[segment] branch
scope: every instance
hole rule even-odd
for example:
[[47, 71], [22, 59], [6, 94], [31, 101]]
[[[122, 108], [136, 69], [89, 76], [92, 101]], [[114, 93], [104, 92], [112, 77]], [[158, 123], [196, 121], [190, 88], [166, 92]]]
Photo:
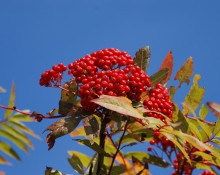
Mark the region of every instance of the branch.
[[[99, 138], [100, 136], [100, 141], [99, 145], [104, 151], [105, 147], [105, 143], [106, 133], [106, 128], [107, 124], [109, 121], [108, 115], [106, 112], [106, 115], [102, 118], [100, 132]], [[98, 156], [98, 164], [96, 173], [97, 175], [101, 175], [101, 171], [104, 161], [104, 157], [103, 153], [99, 153]]]
[[[0, 104], [0, 108], [7, 110], [12, 110], [22, 114], [25, 115], [32, 117], [34, 117], [36, 121], [40, 122], [42, 119], [49, 119], [60, 118], [65, 117], [64, 115], [52, 116], [45, 116], [41, 114], [34, 112], [31, 113], [22, 111], [22, 110], [17, 109], [17, 107], [13, 106], [14, 107], [9, 107], [1, 105]], [[5, 120], [0, 120], [0, 123], [6, 122], [8, 119], [3, 119]]]

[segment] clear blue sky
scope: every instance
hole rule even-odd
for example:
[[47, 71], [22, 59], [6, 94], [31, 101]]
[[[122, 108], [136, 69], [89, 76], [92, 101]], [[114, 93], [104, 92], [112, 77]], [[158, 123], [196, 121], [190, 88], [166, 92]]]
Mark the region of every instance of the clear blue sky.
[[[73, 0], [0, 0], [0, 85], [9, 91], [13, 80], [16, 86], [16, 106], [21, 109], [29, 109], [41, 113], [45, 113], [57, 106], [60, 95], [59, 90], [41, 87], [37, 84], [41, 73], [55, 64], [62, 62], [68, 64], [74, 60], [94, 51], [104, 48], [115, 47], [121, 50], [125, 50], [133, 56], [139, 48], [148, 45], [151, 47], [152, 56], [149, 70], [149, 74], [153, 74], [159, 67], [161, 62], [170, 49], [173, 51], [174, 59], [174, 71], [178, 70], [188, 57], [192, 56], [194, 60], [195, 72], [202, 75], [201, 85], [206, 87], [206, 93], [204, 101], [215, 101], [220, 103], [219, 87], [220, 85], [220, 51], [219, 47], [220, 35], [220, 0], [205, 1], [203, 0], [198, 1], [184, 0], [186, 1], [162, 0], [158, 1], [148, 0], [118, 0], [83, 0], [79, 1]], [[66, 159], [68, 157], [67, 150], [82, 150], [82, 148], [68, 136], [58, 139], [54, 148], [48, 152], [45, 140], [46, 134], [42, 134], [43, 130], [51, 123], [55, 121], [44, 120], [40, 123], [32, 123], [27, 125], [43, 138], [41, 141], [31, 138], [35, 146], [35, 151], [30, 151], [29, 155], [20, 152], [22, 159], [22, 163], [9, 159], [13, 163], [13, 167], [5, 166], [0, 167], [9, 175], [42, 175], [46, 166], [51, 166], [66, 173], [75, 174], [68, 163]], [[153, 167], [150, 167], [153, 174], [160, 174], [169, 175], [171, 171]], [[0, 95], [0, 104], [7, 104], [9, 93], [5, 93]], [[179, 95], [176, 99], [177, 103], [183, 101], [183, 96]], [[210, 113], [210, 120], [216, 119]], [[2, 116], [3, 112], [1, 109], [0, 113]], [[171, 80], [170, 84], [175, 83]]]

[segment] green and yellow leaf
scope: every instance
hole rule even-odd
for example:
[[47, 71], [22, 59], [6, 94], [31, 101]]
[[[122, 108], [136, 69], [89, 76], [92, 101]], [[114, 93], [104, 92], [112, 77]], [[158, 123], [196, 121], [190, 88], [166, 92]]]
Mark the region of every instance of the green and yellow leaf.
[[146, 46], [146, 47], [139, 49], [138, 53], [137, 51], [134, 59], [134, 64], [138, 66], [145, 72], [147, 72], [147, 70], [150, 60], [150, 50], [149, 46]]
[[[11, 93], [10, 95], [8, 107], [13, 107], [14, 106], [15, 98], [15, 88], [14, 83], [12, 84]], [[13, 110], [11, 110], [7, 109], [5, 112], [5, 116], [4, 114], [5, 118], [9, 118], [13, 112]]]
[[0, 141], [0, 149], [1, 151], [9, 156], [18, 160], [21, 160], [19, 156], [15, 150], [8, 144], [2, 141]]
[[181, 84], [185, 82], [185, 83], [189, 84], [190, 82], [189, 77], [191, 77], [193, 73], [193, 60], [191, 56], [182, 66], [178, 71], [175, 76], [174, 78], [175, 80], [179, 80], [179, 84], [178, 87], [181, 87]]
[[[198, 82], [201, 77], [201, 76], [197, 74], [194, 76], [193, 83], [193, 84], [190, 89], [187, 96], [186, 97], [184, 101], [185, 104], [187, 104], [183, 106], [183, 113], [186, 114], [191, 114], [193, 109], [195, 111], [197, 109], [201, 102], [204, 95], [205, 89], [199, 86], [198, 83]], [[191, 109], [188, 108], [190, 107]]]

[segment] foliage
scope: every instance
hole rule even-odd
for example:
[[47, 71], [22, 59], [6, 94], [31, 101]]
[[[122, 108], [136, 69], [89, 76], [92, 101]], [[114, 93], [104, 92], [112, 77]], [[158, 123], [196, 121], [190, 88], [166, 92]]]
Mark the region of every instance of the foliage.
[[[101, 174], [114, 175], [122, 174], [127, 175], [139, 174], [140, 175], [150, 175], [150, 164], [164, 168], [171, 167], [174, 169], [172, 175], [191, 175], [197, 169], [205, 169], [202, 175], [209, 174], [217, 174], [220, 167], [220, 105], [214, 102], [207, 102], [207, 104], [202, 104], [205, 89], [199, 85], [201, 75], [195, 74], [188, 93], [180, 106], [174, 102], [175, 96], [183, 83], [190, 84], [190, 80], [193, 75], [193, 60], [191, 56], [177, 72], [173, 79], [179, 81], [179, 85], [165, 88], [172, 76], [173, 64], [173, 56], [171, 51], [169, 51], [157, 72], [150, 76], [145, 73], [148, 69], [150, 58], [150, 51], [149, 47], [143, 47], [137, 52], [134, 59], [126, 53], [113, 48], [100, 50], [69, 64], [69, 69], [68, 74], [72, 76], [69, 82], [61, 83], [63, 74], [68, 68], [62, 64], [54, 65], [51, 70], [48, 70], [41, 75], [40, 85], [48, 87], [61, 88], [61, 96], [58, 109], [53, 110], [46, 116], [36, 113], [29, 113], [30, 117], [35, 117], [36, 121], [40, 121], [45, 118], [62, 118], [51, 125], [47, 127], [45, 131], [49, 131], [47, 138], [48, 148], [52, 149], [56, 141], [59, 137], [70, 134], [74, 141], [90, 149], [94, 154], [90, 156], [82, 152], [68, 151], [69, 155], [68, 161], [72, 168], [79, 174], [97, 175]], [[24, 116], [27, 121], [31, 120], [27, 117], [20, 114], [16, 114], [12, 115], [12, 111], [8, 109], [5, 114], [5, 118], [8, 122], [1, 123], [1, 129], [16, 134], [24, 144], [18, 143], [11, 137], [1, 131], [1, 135], [6, 136], [12, 141], [21, 149], [27, 151], [25, 145], [31, 146], [27, 138], [21, 131], [17, 131], [15, 123]], [[11, 149], [8, 144], [2, 143], [5, 153], [19, 160], [19, 158], [15, 151]], [[206, 120], [209, 109], [218, 117], [216, 122], [210, 122]], [[45, 175], [64, 174], [47, 166], [45, 171]], [[148, 143], [149, 147], [145, 150], [139, 151], [135, 145]], [[14, 106], [14, 89], [10, 99], [10, 107]], [[26, 129], [30, 135], [36, 136], [31, 131]], [[133, 147], [132, 151], [124, 151]], [[161, 153], [167, 157], [161, 156]]]
[[[24, 152], [28, 153], [29, 151], [28, 147], [32, 149], [34, 148], [33, 144], [27, 136], [28, 135], [30, 135], [36, 138], [40, 137], [37, 135], [23, 123], [26, 122], [32, 122], [32, 120], [29, 116], [24, 114], [25, 113], [29, 113], [29, 111], [28, 110], [24, 110], [20, 112], [12, 113], [14, 112], [10, 109], [6, 109], [5, 112], [4, 117], [0, 122], [0, 139], [1, 137], [0, 144], [0, 152], [1, 150], [0, 159], [0, 164], [10, 165], [10, 163], [7, 159], [7, 155], [8, 156], [20, 161], [21, 159], [17, 152], [15, 148], [15, 146], [19, 149], [24, 151]], [[17, 108], [14, 106], [15, 100], [15, 88], [13, 83], [12, 86], [8, 107]], [[3, 88], [0, 88], [1, 92], [6, 92], [2, 90], [4, 89]]]

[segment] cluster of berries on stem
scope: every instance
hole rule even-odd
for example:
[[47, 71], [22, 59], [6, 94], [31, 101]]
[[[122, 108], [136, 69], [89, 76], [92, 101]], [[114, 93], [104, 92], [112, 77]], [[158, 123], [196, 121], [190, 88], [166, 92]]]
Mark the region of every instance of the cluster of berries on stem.
[[147, 116], [152, 117], [159, 119], [165, 123], [166, 123], [165, 117], [164, 116], [159, 113], [161, 113], [170, 118], [172, 117], [173, 111], [172, 103], [169, 98], [169, 96], [168, 89], [164, 87], [160, 84], [157, 84], [155, 87], [150, 89], [149, 94], [149, 98], [145, 100], [144, 101], [143, 103], [146, 109], [148, 109], [150, 112], [147, 113]]
[[134, 65], [132, 57], [124, 51], [120, 51], [114, 48], [105, 49], [94, 52], [78, 60], [73, 62], [68, 65], [69, 69], [68, 74], [69, 74], [75, 77], [76, 81], [80, 86], [79, 93], [80, 98], [81, 96], [81, 104], [83, 108], [87, 110], [92, 111], [98, 106], [93, 103], [89, 101], [96, 98], [97, 98], [101, 95], [120, 96], [126, 96], [132, 100], [140, 101], [140, 97], [142, 93], [147, 90], [147, 88], [151, 87], [149, 76], [137, 66]]
[[51, 70], [48, 70], [41, 74], [41, 77], [39, 83], [41, 86], [52, 87], [57, 87], [61, 85], [61, 83], [63, 72], [67, 70], [67, 67], [61, 63], [57, 65], [55, 65], [53, 66]]

